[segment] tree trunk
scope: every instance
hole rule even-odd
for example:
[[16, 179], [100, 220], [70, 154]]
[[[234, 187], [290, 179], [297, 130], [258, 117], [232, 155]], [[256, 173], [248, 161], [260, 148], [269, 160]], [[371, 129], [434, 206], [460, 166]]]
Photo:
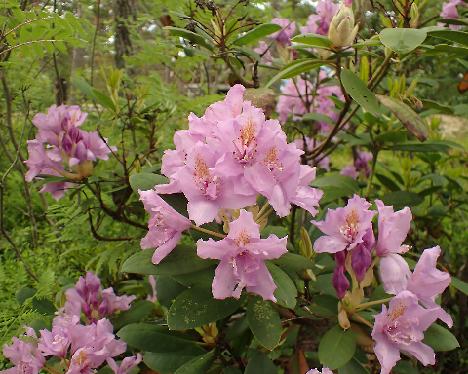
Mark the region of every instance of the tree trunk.
[[115, 39], [114, 43], [115, 49], [115, 62], [118, 69], [125, 68], [125, 63], [124, 56], [128, 56], [133, 53], [133, 49], [129, 27], [129, 22], [131, 18], [135, 18], [136, 14], [136, 7], [135, 0], [114, 0], [115, 33]]

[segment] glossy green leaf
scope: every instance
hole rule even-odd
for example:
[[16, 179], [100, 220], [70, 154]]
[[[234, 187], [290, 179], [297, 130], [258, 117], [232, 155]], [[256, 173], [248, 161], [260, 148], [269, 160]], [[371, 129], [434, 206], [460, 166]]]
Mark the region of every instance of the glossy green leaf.
[[297, 43], [304, 44], [312, 47], [316, 47], [327, 48], [332, 46], [332, 42], [326, 37], [322, 35], [316, 34], [301, 34], [303, 35], [298, 35], [292, 38], [292, 42]]
[[466, 295], [468, 295], [468, 283], [461, 280], [457, 278], [452, 276], [451, 279], [451, 285]]
[[379, 104], [375, 96], [361, 79], [348, 69], [343, 69], [340, 76], [343, 86], [347, 93], [360, 105], [367, 111], [377, 116], [380, 112]]
[[241, 302], [233, 298], [229, 298], [224, 300], [218, 300], [214, 299], [212, 294], [211, 289], [203, 289], [193, 288], [185, 291], [178, 295], [171, 307], [168, 314], [168, 324], [171, 329], [188, 329], [201, 326], [218, 320], [226, 317], [235, 312], [239, 307]]
[[156, 281], [156, 290], [158, 302], [165, 306], [169, 309], [173, 302], [179, 294], [187, 289], [174, 279], [168, 276], [157, 276]]
[[382, 199], [385, 204], [394, 206], [396, 210], [397, 209], [407, 206], [411, 207], [416, 206], [422, 203], [424, 199], [419, 195], [417, 193], [405, 191], [396, 191], [385, 194]]
[[423, 342], [430, 346], [437, 352], [443, 352], [450, 351], [459, 347], [460, 346], [456, 338], [449, 330], [442, 326], [438, 324], [433, 324], [426, 330], [424, 334], [424, 338]]
[[135, 254], [126, 260], [122, 266], [121, 272], [151, 275], [174, 275], [185, 274], [194, 272], [211, 267], [215, 262], [211, 260], [204, 260], [197, 256], [196, 249], [188, 245], [180, 244], [160, 263], [157, 265], [152, 264], [151, 260], [154, 250], [151, 249], [140, 251]]
[[263, 38], [277, 31], [281, 30], [281, 26], [276, 24], [268, 23], [266, 24], [262, 24], [258, 26], [237, 38], [233, 43], [238, 46], [242, 46], [254, 43]]
[[420, 152], [443, 152], [447, 153], [451, 147], [449, 144], [443, 142], [431, 141], [427, 141], [423, 143], [415, 142], [407, 142], [399, 144], [395, 144], [387, 148], [388, 150], [397, 151]]
[[274, 293], [278, 304], [286, 307], [292, 309], [294, 308], [296, 304], [297, 290], [294, 283], [287, 273], [285, 273], [282, 269], [271, 262], [266, 264], [277, 287]]
[[253, 297], [249, 299], [247, 307], [247, 318], [250, 329], [259, 343], [264, 347], [272, 351], [279, 343], [282, 331], [281, 320], [279, 315], [272, 302], [263, 300], [259, 297]]
[[197, 357], [186, 363], [176, 370], [174, 374], [191, 374], [206, 373], [211, 365], [215, 358], [215, 351], [213, 350], [202, 356]]
[[444, 29], [442, 30], [434, 30], [429, 32], [429, 35], [438, 38], [450, 41], [461, 44], [467, 46], [468, 46], [468, 33], [463, 31], [451, 30]]
[[270, 80], [265, 87], [269, 87], [278, 81], [282, 79], [286, 79], [294, 77], [303, 73], [308, 72], [314, 69], [323, 65], [330, 64], [326, 62], [321, 60], [308, 59], [296, 61], [288, 65], [275, 75]]
[[320, 341], [318, 351], [319, 359], [322, 365], [331, 369], [334, 370], [342, 367], [350, 361], [354, 354], [356, 349], [356, 339], [353, 331], [349, 330], [344, 331], [340, 326], [336, 325], [328, 331], [323, 336]]
[[167, 26], [163, 28], [169, 31], [170, 34], [174, 36], [178, 36], [190, 41], [191, 42], [199, 45], [211, 51], [215, 48], [202, 36], [198, 34], [188, 30], [181, 28], [171, 26]]
[[333, 124], [333, 120], [329, 117], [323, 114], [319, 113], [308, 113], [302, 116], [302, 120], [307, 120], [320, 122], [324, 122], [329, 124]]
[[304, 270], [308, 269], [312, 269], [314, 266], [314, 262], [308, 259], [301, 255], [290, 252], [288, 252], [282, 256], [278, 259], [272, 260], [273, 263], [282, 267], [282, 268], [289, 269], [298, 273]]
[[195, 341], [188, 339], [182, 338], [178, 335], [170, 331], [165, 327], [150, 323], [134, 323], [126, 326], [119, 330], [117, 335], [130, 346], [142, 351], [158, 353], [169, 353], [183, 350], [190, 353], [193, 356], [203, 355], [205, 352]]
[[130, 175], [129, 181], [132, 188], [136, 193], [139, 189], [143, 191], [152, 189], [155, 185], [164, 184], [168, 183], [168, 179], [162, 175], [145, 172], [137, 173]]
[[149, 301], [145, 300], [139, 300], [134, 302], [129, 310], [121, 312], [117, 316], [112, 322], [114, 327], [114, 330], [118, 330], [124, 326], [129, 324], [138, 322], [142, 321], [150, 315], [153, 311], [155, 307], [153, 303]]
[[427, 139], [429, 130], [427, 124], [413, 109], [403, 102], [395, 98], [387, 96], [381, 95], [377, 95], [378, 100], [394, 114], [406, 128], [409, 132], [413, 134], [418, 140], [423, 141]]
[[386, 28], [381, 31], [379, 35], [381, 42], [388, 48], [400, 54], [407, 54], [415, 49], [423, 43], [427, 36], [427, 32], [423, 30], [419, 29], [407, 28]]

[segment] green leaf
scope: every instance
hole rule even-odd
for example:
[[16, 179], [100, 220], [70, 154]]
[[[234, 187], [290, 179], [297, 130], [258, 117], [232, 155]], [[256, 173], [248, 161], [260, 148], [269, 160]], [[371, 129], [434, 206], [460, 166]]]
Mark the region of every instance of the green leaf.
[[395, 207], [395, 209], [399, 209], [408, 206], [412, 207], [421, 204], [425, 199], [416, 193], [405, 191], [395, 191], [385, 194], [381, 200], [387, 205], [391, 205]]
[[211, 51], [213, 51], [214, 47], [204, 38], [200, 35], [191, 31], [181, 28], [171, 26], [167, 26], [163, 28], [169, 31], [171, 35], [181, 37], [195, 44], [197, 44]]
[[457, 278], [452, 276], [451, 279], [451, 285], [466, 295], [468, 295], [468, 283], [461, 280]]
[[280, 30], [281, 30], [281, 26], [276, 24], [268, 23], [266, 24], [262, 24], [249, 31], [236, 39], [232, 43], [238, 46], [242, 46], [256, 42], [264, 37]]
[[415, 49], [423, 43], [427, 36], [427, 32], [423, 30], [419, 29], [407, 28], [386, 28], [381, 31], [379, 35], [381, 42], [388, 48], [400, 54], [407, 54]]
[[152, 189], [154, 186], [168, 183], [168, 179], [162, 175], [145, 172], [137, 173], [130, 175], [129, 181], [132, 188], [136, 193], [139, 189], [143, 191]]
[[274, 374], [278, 373], [278, 368], [274, 364], [271, 359], [267, 357], [264, 353], [258, 351], [254, 351], [256, 352], [250, 357], [246, 368], [244, 374]]
[[451, 145], [445, 142], [437, 141], [433, 141], [429, 142], [427, 141], [423, 143], [415, 142], [407, 142], [393, 145], [387, 148], [388, 150], [397, 151], [420, 152], [443, 152], [447, 153], [451, 146]]
[[85, 79], [79, 76], [72, 79], [72, 83], [86, 96], [91, 99], [95, 101], [99, 104], [114, 112], [116, 109], [112, 99], [103, 93], [97, 90], [87, 83]]
[[206, 373], [211, 365], [215, 358], [215, 351], [213, 350], [202, 356], [197, 357], [188, 362], [176, 370], [174, 374], [193, 374]]
[[157, 265], [152, 264], [151, 260], [154, 250], [151, 249], [140, 251], [135, 254], [126, 260], [122, 266], [121, 272], [150, 275], [174, 275], [185, 274], [194, 272], [211, 267], [216, 262], [211, 260], [204, 260], [197, 256], [196, 249], [188, 245], [180, 244], [160, 263]]
[[348, 69], [343, 69], [340, 76], [343, 86], [347, 93], [360, 105], [367, 111], [377, 116], [380, 112], [379, 104], [375, 96], [361, 79]]
[[145, 300], [139, 300], [134, 302], [130, 309], [126, 311], [122, 312], [112, 321], [114, 328], [116, 331], [126, 325], [144, 320], [147, 317], [152, 313], [154, 309], [154, 305], [152, 302]]
[[180, 351], [190, 352], [190, 356], [197, 356], [206, 353], [195, 341], [182, 338], [175, 333], [170, 331], [165, 327], [150, 323], [134, 323], [126, 326], [118, 331], [117, 335], [130, 346], [139, 350], [156, 353], [168, 353]]
[[468, 46], [468, 34], [467, 32], [452, 30], [442, 29], [444, 30], [434, 30], [429, 32], [429, 35], [438, 38], [450, 41], [461, 44], [467, 46]]
[[316, 34], [304, 34], [302, 35], [298, 35], [292, 38], [292, 42], [303, 44], [314, 47], [328, 48], [332, 46], [332, 42], [326, 37], [322, 35]]
[[401, 190], [401, 187], [392, 179], [383, 174], [377, 173], [376, 172], [376, 177], [381, 184], [391, 191], [397, 191]]
[[391, 111], [400, 121], [404, 125], [408, 131], [414, 135], [418, 140], [423, 141], [427, 139], [429, 130], [426, 122], [411, 108], [408, 105], [397, 99], [392, 97], [381, 95], [377, 95], [377, 97], [381, 103]]
[[44, 298], [33, 298], [32, 301], [32, 306], [34, 310], [43, 315], [54, 315], [57, 310], [53, 303], [48, 299]]
[[32, 297], [36, 294], [37, 290], [35, 288], [27, 287], [22, 287], [16, 294], [16, 298], [19, 304], [22, 305], [23, 305], [26, 300]]
[[294, 283], [288, 275], [280, 268], [274, 264], [268, 261], [267, 266], [273, 279], [273, 280], [277, 287], [274, 293], [278, 304], [286, 307], [292, 309], [295, 307], [296, 303], [297, 290]]
[[340, 368], [350, 361], [354, 354], [356, 349], [356, 339], [354, 333], [350, 330], [343, 331], [340, 326], [336, 325], [323, 336], [320, 341], [318, 351], [319, 361], [325, 366], [333, 370]]
[[240, 301], [233, 298], [222, 300], [218, 300], [214, 299], [210, 290], [194, 288], [182, 292], [176, 299], [169, 310], [168, 317], [168, 324], [170, 329], [188, 329], [201, 326], [218, 320], [226, 317], [235, 312], [240, 306]]
[[309, 269], [313, 269], [314, 265], [313, 261], [302, 256], [298, 254], [288, 252], [279, 258], [280, 259], [273, 260], [273, 263], [280, 266], [294, 271], [298, 273], [304, 270]]
[[265, 87], [267, 88], [269, 87], [279, 80], [291, 78], [296, 76], [302, 73], [307, 72], [320, 66], [330, 64], [325, 61], [321, 60], [309, 59], [304, 60], [299, 60], [292, 63], [283, 68], [282, 70], [272, 77]]
[[310, 121], [323, 122], [330, 124], [333, 124], [333, 120], [329, 117], [323, 114], [319, 113], [308, 113], [304, 115], [303, 114], [302, 119], [303, 121], [310, 120]]
[[369, 370], [364, 367], [354, 356], [348, 363], [339, 369], [338, 370], [338, 374], [369, 374]]
[[247, 306], [247, 317], [249, 326], [257, 341], [264, 347], [272, 351], [279, 343], [281, 337], [282, 329], [280, 316], [274, 306], [270, 301], [266, 301], [258, 297], [251, 297]]
[[359, 190], [359, 184], [352, 178], [345, 176], [339, 174], [327, 173], [327, 175], [316, 178], [311, 184], [311, 186], [320, 188], [324, 191], [324, 195], [319, 203], [324, 204], [330, 202], [342, 197], [350, 196]]
[[164, 306], [169, 308], [178, 295], [186, 289], [185, 287], [171, 277], [167, 276], [158, 276], [156, 280], [156, 291], [158, 302]]
[[424, 332], [424, 338], [423, 342], [430, 346], [437, 352], [443, 352], [450, 351], [460, 346], [455, 336], [447, 329], [437, 324], [433, 324]]

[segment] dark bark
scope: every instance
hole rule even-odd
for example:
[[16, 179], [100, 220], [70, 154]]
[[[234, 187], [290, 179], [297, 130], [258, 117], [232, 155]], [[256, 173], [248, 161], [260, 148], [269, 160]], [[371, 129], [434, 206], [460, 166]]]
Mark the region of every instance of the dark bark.
[[130, 56], [133, 52], [133, 48], [129, 26], [130, 21], [136, 17], [136, 7], [135, 0], [114, 0], [115, 37], [114, 45], [115, 47], [115, 62], [118, 69], [125, 68], [125, 63], [124, 56]]

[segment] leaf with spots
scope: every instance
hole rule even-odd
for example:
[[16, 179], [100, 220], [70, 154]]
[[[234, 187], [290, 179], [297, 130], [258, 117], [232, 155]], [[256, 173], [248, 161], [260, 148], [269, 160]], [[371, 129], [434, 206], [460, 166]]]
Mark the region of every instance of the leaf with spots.
[[210, 289], [191, 288], [183, 292], [176, 298], [169, 311], [168, 316], [168, 324], [170, 329], [188, 329], [198, 327], [224, 318], [232, 314], [239, 308], [241, 301], [231, 298], [224, 300], [216, 300], [213, 297]]
[[267, 349], [272, 350], [278, 345], [281, 337], [282, 330], [280, 317], [274, 306], [270, 301], [266, 301], [258, 297], [252, 297], [249, 301], [247, 308], [247, 319], [251, 330], [258, 342]]

